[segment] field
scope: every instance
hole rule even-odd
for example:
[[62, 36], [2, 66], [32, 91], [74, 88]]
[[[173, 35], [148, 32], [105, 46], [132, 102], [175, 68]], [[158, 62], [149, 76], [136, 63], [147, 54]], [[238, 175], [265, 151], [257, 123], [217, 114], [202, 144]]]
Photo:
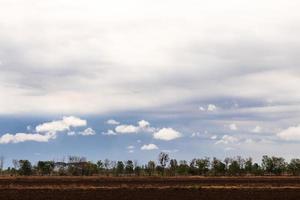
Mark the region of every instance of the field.
[[274, 200], [281, 199], [300, 199], [300, 178], [296, 177], [216, 177], [192, 177], [152, 178], [128, 178], [123, 177], [119, 178], [105, 177], [6, 177], [0, 178], [0, 199], [11, 200], [21, 199], [24, 200], [33, 200], [37, 199], [50, 200], [61, 200], [98, 199], [134, 199], [141, 200], [145, 199], [149, 200], [182, 199], [202, 199], [207, 200], [214, 199], [218, 200], [251, 199], [270, 199]]

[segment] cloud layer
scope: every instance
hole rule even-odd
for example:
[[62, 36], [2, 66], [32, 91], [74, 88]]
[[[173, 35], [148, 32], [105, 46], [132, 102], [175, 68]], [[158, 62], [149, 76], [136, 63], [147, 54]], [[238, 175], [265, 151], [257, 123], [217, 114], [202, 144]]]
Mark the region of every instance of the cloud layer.
[[[180, 0], [168, 1], [129, 0], [125, 3], [120, 0], [109, 2], [92, 0], [88, 2], [81, 0], [70, 3], [70, 0], [46, 0], [42, 2], [17, 0], [13, 3], [9, 0], [2, 0], [0, 8], [0, 114], [28, 114], [35, 113], [40, 114], [51, 113], [60, 114], [95, 113], [99, 114], [140, 109], [152, 109], [181, 102], [202, 101], [224, 97], [255, 99], [286, 105], [299, 102], [299, 61], [297, 52], [300, 48], [298, 22], [300, 17], [297, 9], [300, 5], [299, 1], [276, 1], [266, 0], [245, 1], [231, 0], [224, 2], [216, 1], [184, 1]], [[215, 105], [211, 104], [205, 110], [216, 111]], [[119, 5], [117, 10], [114, 5]]]

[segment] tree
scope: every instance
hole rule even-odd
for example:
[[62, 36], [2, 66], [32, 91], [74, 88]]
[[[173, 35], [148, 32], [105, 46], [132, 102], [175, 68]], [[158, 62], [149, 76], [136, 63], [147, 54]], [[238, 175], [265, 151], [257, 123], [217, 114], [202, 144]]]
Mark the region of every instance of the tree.
[[211, 170], [213, 175], [224, 175], [225, 173], [225, 166], [226, 168], [225, 164], [216, 158], [214, 157], [211, 163], [211, 168], [212, 168]]
[[134, 170], [134, 174], [137, 176], [140, 176], [142, 171], [142, 168], [139, 166], [135, 166]]
[[98, 168], [97, 165], [89, 161], [90, 162], [86, 162], [82, 164], [82, 175], [89, 176], [90, 176], [97, 173], [98, 172]]
[[284, 159], [285, 158], [278, 157], [274, 157], [276, 156], [271, 157], [264, 155], [262, 159], [262, 166], [263, 170], [269, 174], [272, 174], [279, 175], [286, 171], [287, 167], [287, 165]]
[[233, 176], [240, 175], [240, 173], [241, 169], [239, 164], [237, 160], [231, 160], [230, 164], [228, 168], [228, 171], [230, 175], [235, 175]]
[[274, 165], [274, 169], [273, 173], [276, 175], [280, 175], [287, 171], [287, 163], [286, 163], [284, 158], [280, 157], [272, 157], [272, 158]]
[[247, 174], [251, 174], [253, 169], [253, 167], [252, 158], [250, 157], [245, 160], [245, 165], [244, 169]]
[[179, 161], [178, 171], [177, 169], [178, 174], [183, 175], [188, 175], [189, 170], [189, 166], [186, 160], [183, 160]]
[[110, 160], [109, 159], [105, 159], [104, 161], [104, 165], [106, 176], [110, 175], [109, 174], [110, 162]]
[[173, 177], [174, 176], [176, 175], [177, 167], [178, 169], [178, 164], [176, 159], [171, 159], [169, 164], [170, 166], [170, 173]]
[[154, 161], [149, 161], [146, 167], [146, 172], [147, 172], [149, 176], [151, 176], [155, 173], [155, 169], [156, 165]]
[[159, 154], [159, 158], [158, 158], [160, 165], [161, 166], [163, 171], [163, 176], [164, 174], [164, 170], [166, 166], [169, 161], [169, 155], [167, 153], [163, 152], [162, 152]]
[[133, 174], [134, 170], [134, 165], [132, 160], [127, 160], [129, 161], [126, 161], [125, 169], [125, 173], [128, 174]]
[[197, 158], [196, 160], [195, 158], [191, 160], [189, 167], [188, 174], [192, 175], [196, 175], [198, 172], [197, 167], [196, 169], [196, 164]]
[[300, 159], [291, 159], [290, 163], [288, 165], [288, 170], [291, 174], [295, 176], [295, 175], [299, 176], [300, 174]]
[[274, 165], [272, 159], [273, 158], [268, 157], [270, 156], [264, 155], [262, 158], [262, 167], [265, 172], [271, 174], [273, 171]]
[[208, 157], [207, 157], [203, 159], [197, 159], [196, 161], [196, 165], [198, 169], [198, 175], [205, 175], [207, 174], [209, 170], [209, 166], [210, 162]]
[[0, 169], [2, 175], [4, 163], [4, 156], [0, 156]]
[[88, 160], [84, 157], [76, 156], [69, 156], [68, 167], [68, 173], [75, 176], [82, 175], [83, 175], [84, 172], [83, 169], [87, 161], [85, 160]]
[[39, 173], [39, 174], [44, 175], [49, 175], [53, 172], [54, 166], [54, 162], [52, 161], [39, 161], [37, 165], [37, 169]]
[[122, 161], [118, 161], [117, 163], [116, 170], [116, 175], [118, 176], [124, 172], [124, 163]]
[[31, 161], [25, 160], [19, 160], [19, 167], [20, 165], [19, 171], [20, 175], [28, 176], [32, 174], [32, 166], [30, 162]]
[[97, 165], [98, 173], [102, 174], [102, 172], [103, 172], [105, 168], [104, 167], [104, 162], [103, 164], [102, 160], [98, 160], [100, 161], [97, 161]]
[[260, 167], [258, 163], [254, 163], [252, 166], [252, 172], [250, 172], [254, 175], [258, 176], [259, 175], [263, 175], [263, 171], [261, 167], [261, 165]]

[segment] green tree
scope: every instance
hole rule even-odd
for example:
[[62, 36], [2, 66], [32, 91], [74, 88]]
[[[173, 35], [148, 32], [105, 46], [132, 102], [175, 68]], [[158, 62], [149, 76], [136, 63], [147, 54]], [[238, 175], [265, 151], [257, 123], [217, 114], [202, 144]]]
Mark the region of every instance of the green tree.
[[210, 162], [208, 157], [202, 159], [198, 159], [196, 160], [196, 164], [198, 171], [198, 175], [206, 175], [208, 173], [209, 169]]
[[189, 166], [186, 160], [183, 160], [179, 161], [178, 171], [177, 169], [177, 171], [179, 175], [188, 175], [189, 171]]
[[149, 161], [147, 165], [146, 166], [146, 171], [150, 177], [151, 176], [154, 175], [155, 171], [156, 165], [154, 161]]
[[262, 167], [263, 169], [266, 173], [271, 174], [279, 175], [285, 172], [287, 168], [287, 165], [284, 159], [285, 158], [279, 157], [274, 157], [276, 156], [271, 157], [264, 155], [262, 159]]
[[126, 161], [125, 169], [125, 173], [130, 175], [133, 174], [134, 170], [134, 164], [132, 160], [127, 160], [129, 161]]
[[288, 165], [288, 169], [289, 173], [290, 173], [295, 176], [297, 175], [298, 177], [300, 174], [300, 159], [291, 159], [290, 163]]
[[19, 171], [20, 175], [28, 176], [32, 175], [32, 166], [30, 161], [26, 160], [19, 160], [19, 167], [20, 165]]
[[173, 177], [174, 176], [176, 175], [177, 167], [178, 169], [178, 164], [176, 159], [171, 159], [169, 165], [170, 165], [169, 169], [170, 167], [170, 173]]
[[116, 173], [119, 177], [120, 174], [123, 174], [124, 170], [124, 163], [122, 161], [118, 161], [117, 164], [116, 169]]
[[216, 158], [214, 157], [211, 163], [211, 170], [212, 174], [216, 176], [217, 175], [224, 175], [225, 173], [225, 171], [226, 165], [222, 162]]
[[252, 158], [247, 158], [245, 161], [245, 168], [244, 166], [245, 173], [250, 174], [252, 174], [253, 166]]
[[39, 161], [37, 165], [37, 169], [39, 173], [39, 174], [44, 175], [49, 175], [53, 172], [54, 166], [54, 162], [52, 161]]
[[231, 160], [231, 161], [228, 168], [228, 173], [231, 175], [235, 175], [233, 176], [240, 175], [241, 169], [239, 164], [237, 160]]
[[99, 175], [100, 174], [102, 174], [104, 170], [105, 169], [104, 164], [102, 160], [98, 160], [97, 163], [97, 167]]

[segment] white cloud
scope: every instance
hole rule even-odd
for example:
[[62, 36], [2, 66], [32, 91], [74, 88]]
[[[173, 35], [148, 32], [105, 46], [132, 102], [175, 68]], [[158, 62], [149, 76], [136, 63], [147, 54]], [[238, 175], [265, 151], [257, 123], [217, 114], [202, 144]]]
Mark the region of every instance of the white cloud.
[[116, 127], [115, 130], [116, 133], [124, 134], [137, 133], [139, 132], [139, 127], [131, 125], [120, 125]]
[[239, 139], [233, 136], [225, 135], [221, 138], [223, 139], [218, 140], [215, 144], [227, 144], [236, 143], [240, 140]]
[[113, 135], [117, 135], [117, 133], [112, 130], [108, 130], [107, 132], [103, 132], [102, 135], [109, 135], [107, 136]]
[[94, 131], [92, 128], [88, 128], [83, 131], [78, 133], [80, 135], [85, 136], [89, 136], [96, 135], [95, 129]]
[[238, 130], [238, 128], [236, 124], [230, 124], [229, 127], [230, 130], [234, 130], [234, 131]]
[[135, 146], [131, 145], [127, 146], [127, 149], [135, 149]]
[[201, 137], [201, 133], [197, 132], [195, 132], [191, 134], [191, 138], [197, 137]]
[[61, 120], [44, 123], [36, 127], [36, 132], [56, 132], [70, 130], [71, 127], [80, 127], [85, 126], [87, 125], [87, 121], [73, 116], [69, 116], [71, 117], [63, 117], [63, 119]]
[[154, 133], [153, 135], [154, 139], [163, 140], [169, 141], [172, 140], [182, 137], [182, 134], [179, 132], [171, 128], [163, 128], [159, 130], [160, 131]]
[[0, 138], [0, 144], [17, 143], [30, 141], [41, 142], [47, 142], [51, 139], [55, 139], [56, 135], [54, 134], [49, 134], [51, 133], [46, 134], [42, 134], [34, 133], [36, 134], [28, 133], [22, 133], [10, 134], [9, 133], [2, 135]]
[[206, 109], [202, 106], [200, 106], [199, 109], [201, 111], [206, 111]]
[[217, 109], [216, 105], [212, 104], [209, 104], [207, 110], [208, 111], [212, 112], [217, 110]]
[[217, 110], [217, 106], [213, 104], [209, 104], [205, 107], [201, 106], [199, 106], [199, 110], [203, 112], [205, 111], [209, 112], [213, 112]]
[[148, 121], [142, 120], [138, 122], [139, 127], [145, 129], [149, 128], [150, 127], [150, 123]]
[[278, 133], [277, 136], [283, 140], [290, 141], [300, 141], [300, 125], [296, 126], [290, 127]]
[[[68, 117], [65, 117], [61, 120], [56, 121], [48, 122], [38, 125], [35, 129], [36, 133], [20, 133], [12, 134], [8, 133], [1, 136], [0, 139], [0, 144], [15, 143], [25, 142], [28, 141], [43, 142], [47, 142], [52, 139], [54, 139], [57, 137], [57, 133], [60, 132], [65, 131], [69, 131], [66, 135], [73, 135], [76, 133], [74, 132], [69, 130], [73, 127], [79, 127], [86, 126], [87, 122], [86, 121], [76, 117], [72, 116]], [[28, 129], [28, 125], [27, 128], [28, 131], [32, 128]]]
[[214, 135], [210, 137], [210, 139], [215, 140], [217, 139], [217, 135]]
[[27, 131], [31, 131], [31, 126], [29, 125], [25, 127], [27, 128], [26, 129]]
[[[139, 125], [135, 126], [135, 125], [122, 124], [115, 127], [115, 131], [113, 131], [117, 134], [128, 134], [144, 132], [152, 132], [156, 129], [152, 127], [151, 127], [149, 122], [144, 120], [139, 120], [137, 124]], [[110, 135], [112, 135], [111, 133]]]
[[262, 132], [262, 128], [260, 126], [256, 126], [253, 130], [252, 128], [252, 132], [255, 133], [261, 133]]
[[160, 149], [154, 144], [147, 144], [146, 146], [146, 144], [142, 146], [141, 149], [142, 150], [155, 150]]
[[76, 135], [76, 132], [75, 131], [71, 131], [67, 133], [68, 136], [72, 136]]
[[110, 125], [118, 125], [121, 123], [113, 119], [110, 119], [109, 121], [108, 119], [106, 123]]

